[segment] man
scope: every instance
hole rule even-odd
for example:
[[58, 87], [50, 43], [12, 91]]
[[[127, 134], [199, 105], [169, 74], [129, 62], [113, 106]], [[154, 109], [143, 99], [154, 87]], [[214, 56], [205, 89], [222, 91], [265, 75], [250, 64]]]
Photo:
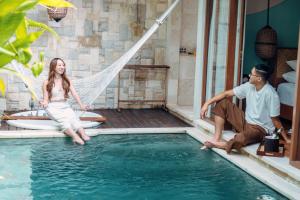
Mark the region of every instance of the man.
[[[277, 128], [282, 128], [281, 136], [288, 142], [289, 142], [286, 131], [284, 131], [281, 123], [278, 117], [280, 114], [280, 104], [278, 95], [274, 88], [267, 81], [270, 75], [270, 70], [268, 66], [264, 64], [259, 64], [254, 66], [249, 75], [249, 82], [246, 83], [234, 88], [234, 89], [223, 92], [210, 99], [202, 106], [201, 113], [201, 118], [203, 119], [207, 112], [209, 105], [216, 103], [216, 104], [213, 110], [215, 123], [215, 134], [212, 140], [207, 141], [203, 144], [209, 148], [214, 147], [224, 149], [229, 153], [230, 153], [232, 149], [240, 150], [245, 145], [261, 142], [264, 137], [267, 133], [271, 133]], [[225, 121], [229, 122], [237, 132], [233, 139], [227, 142], [221, 140], [223, 130]], [[240, 99], [246, 98], [246, 109], [245, 113], [229, 100], [226, 98], [236, 96]]]

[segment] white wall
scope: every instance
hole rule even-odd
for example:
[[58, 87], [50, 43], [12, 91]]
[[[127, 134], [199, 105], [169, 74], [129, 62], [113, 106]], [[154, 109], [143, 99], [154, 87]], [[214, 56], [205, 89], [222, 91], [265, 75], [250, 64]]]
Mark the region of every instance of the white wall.
[[[178, 99], [178, 105], [185, 106], [192, 106], [194, 97], [194, 86], [195, 76], [194, 78], [195, 70], [195, 56], [187, 54], [180, 54], [179, 78]], [[187, 52], [194, 52], [196, 48], [197, 40], [197, 22], [198, 0], [186, 0], [182, 2], [182, 6], [181, 35], [181, 45], [179, 46], [186, 48]]]

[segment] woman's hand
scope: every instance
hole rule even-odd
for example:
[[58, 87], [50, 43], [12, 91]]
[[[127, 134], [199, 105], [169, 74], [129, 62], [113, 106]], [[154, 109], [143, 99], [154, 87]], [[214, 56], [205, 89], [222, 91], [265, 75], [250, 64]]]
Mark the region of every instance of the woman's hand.
[[202, 106], [200, 114], [202, 120], [203, 119], [204, 119], [207, 113], [208, 109], [208, 105], [206, 103]]
[[83, 111], [87, 111], [90, 107], [87, 105], [82, 104], [81, 106], [80, 104], [80, 109]]
[[42, 101], [39, 101], [40, 106], [43, 106], [41, 107], [46, 108], [48, 105], [48, 101], [44, 100], [40, 100]]

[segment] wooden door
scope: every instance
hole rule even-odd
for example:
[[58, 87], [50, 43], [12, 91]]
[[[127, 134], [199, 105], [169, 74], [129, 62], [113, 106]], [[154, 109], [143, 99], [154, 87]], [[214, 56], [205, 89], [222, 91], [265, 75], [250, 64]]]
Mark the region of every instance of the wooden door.
[[293, 119], [291, 144], [290, 157], [290, 164], [300, 169], [300, 25], [299, 28], [299, 35], [297, 59], [296, 78], [295, 98], [295, 104], [293, 110]]

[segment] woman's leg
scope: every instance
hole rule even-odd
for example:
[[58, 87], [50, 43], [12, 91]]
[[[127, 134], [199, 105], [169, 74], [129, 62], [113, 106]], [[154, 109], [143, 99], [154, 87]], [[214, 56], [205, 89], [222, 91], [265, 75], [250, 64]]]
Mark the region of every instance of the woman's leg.
[[69, 136], [74, 140], [72, 141], [78, 144], [83, 145], [84, 145], [84, 141], [70, 128], [69, 128], [65, 130], [64, 133]]
[[91, 140], [89, 139], [91, 138], [87, 135], [82, 127], [81, 127], [77, 130], [81, 138], [85, 141]]

